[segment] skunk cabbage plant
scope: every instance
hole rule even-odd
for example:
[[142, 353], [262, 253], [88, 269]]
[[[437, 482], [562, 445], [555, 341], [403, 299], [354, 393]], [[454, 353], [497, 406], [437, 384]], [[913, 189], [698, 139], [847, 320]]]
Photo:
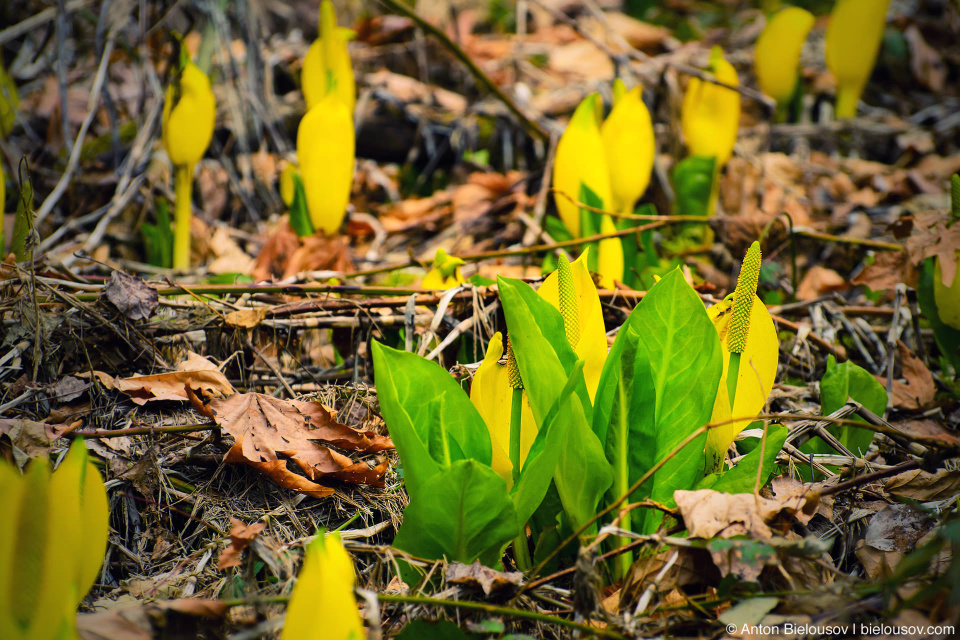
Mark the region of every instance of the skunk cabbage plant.
[[162, 117], [162, 141], [175, 171], [175, 198], [173, 268], [188, 269], [190, 261], [190, 231], [193, 169], [206, 151], [212, 139], [215, 124], [216, 104], [208, 77], [192, 62], [184, 59], [180, 71], [167, 89]]
[[837, 82], [836, 114], [838, 118], [850, 118], [856, 115], [858, 101], [872, 72], [883, 36], [889, 0], [838, 0], [828, 22], [826, 30], [826, 63]]

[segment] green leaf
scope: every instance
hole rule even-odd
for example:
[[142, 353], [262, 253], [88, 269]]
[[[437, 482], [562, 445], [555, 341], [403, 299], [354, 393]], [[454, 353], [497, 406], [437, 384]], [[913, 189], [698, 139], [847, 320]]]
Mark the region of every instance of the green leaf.
[[678, 163], [673, 173], [673, 183], [676, 196], [675, 201], [677, 215], [709, 216], [710, 202], [715, 164], [715, 157], [695, 156], [689, 156]]
[[429, 621], [424, 619], [414, 619], [408, 623], [396, 637], [397, 640], [466, 640], [477, 637], [472, 634], [468, 635], [453, 622], [446, 620]]
[[33, 194], [32, 183], [28, 176], [23, 182], [21, 192], [17, 200], [17, 209], [11, 241], [11, 250], [19, 262], [27, 260], [31, 257], [33, 244], [29, 240], [34, 233], [34, 225]]
[[[842, 407], [847, 401], [848, 397], [862, 404], [865, 408], [878, 415], [882, 415], [886, 407], [887, 395], [883, 387], [868, 371], [849, 361], [838, 364], [831, 354], [827, 361], [826, 371], [820, 383], [821, 414], [827, 415]], [[874, 435], [873, 431], [846, 425], [830, 426], [831, 433], [854, 455], [865, 455]], [[833, 447], [817, 437], [813, 437], [801, 446], [800, 450], [805, 453], [821, 454], [836, 453]], [[806, 476], [810, 475], [810, 467], [801, 467], [801, 472]], [[861, 418], [854, 416], [857, 421]]]
[[[529, 285], [518, 280], [500, 277], [498, 284], [511, 341], [534, 417], [539, 427], [543, 428], [547, 415], [560, 396], [577, 363], [576, 355], [566, 339], [560, 312], [536, 294]], [[599, 442], [591, 430], [592, 408], [582, 373], [575, 376], [575, 390], [561, 406], [560, 413], [568, 423], [566, 437], [561, 444], [554, 480], [565, 511], [573, 528], [578, 528], [594, 515], [597, 503], [611, 481], [610, 470]]]
[[[643, 475], [695, 431], [710, 421], [722, 366], [719, 339], [700, 299], [678, 270], [673, 270], [650, 290], [622, 327], [605, 364], [598, 391], [593, 425], [614, 471], [614, 483], [607, 495], [608, 502], [613, 502]], [[648, 497], [670, 505], [674, 490], [692, 488], [703, 475], [702, 454], [706, 439], [705, 433], [680, 450], [632, 496], [632, 501]], [[663, 516], [659, 512], [640, 513], [634, 531], [645, 533], [655, 530]]]
[[412, 500], [422, 495], [422, 488], [429, 479], [441, 470], [460, 460], [471, 459], [489, 467], [492, 457], [492, 449], [488, 431], [482, 419], [459, 384], [439, 365], [414, 354], [396, 350], [374, 341], [373, 350], [375, 381], [382, 412], [402, 463], [406, 485]]
[[935, 267], [935, 258], [928, 258], [923, 263], [920, 270], [917, 292], [918, 300], [923, 315], [929, 322], [934, 334], [935, 339], [943, 355], [952, 365], [955, 371], [960, 372], [960, 330], [946, 324], [941, 320], [934, 293], [933, 282]]
[[298, 237], [304, 237], [313, 235], [315, 229], [308, 211], [304, 187], [302, 180], [298, 174], [293, 174], [294, 194], [290, 206], [289, 219], [290, 225]]
[[[712, 489], [720, 492], [733, 494], [738, 493], [752, 493], [756, 482], [757, 470], [760, 460], [761, 446], [758, 445], [741, 459], [733, 468], [719, 474], [711, 474], [697, 484], [696, 489]], [[783, 446], [789, 431], [786, 427], [779, 425], [770, 425], [767, 429], [766, 443], [763, 447], [763, 466], [760, 476], [760, 486], [764, 486], [776, 468], [776, 458]]]
[[172, 268], [173, 234], [168, 206], [166, 201], [159, 198], [156, 202], [156, 224], [145, 223], [140, 227], [143, 237], [146, 260], [148, 264], [162, 268]]
[[528, 453], [517, 482], [510, 491], [517, 514], [518, 520], [521, 524], [526, 523], [541, 504], [548, 490], [560, 457], [560, 443], [566, 441], [568, 421], [561, 419], [561, 408], [568, 400], [576, 388], [578, 380], [582, 378], [583, 360], [579, 360], [555, 403], [548, 413]]
[[479, 558], [485, 564], [495, 564], [503, 547], [518, 534], [519, 529], [516, 513], [502, 478], [488, 466], [475, 460], [459, 460], [435, 474], [425, 482], [404, 511], [404, 520], [394, 540], [394, 546], [418, 557], [471, 563]]

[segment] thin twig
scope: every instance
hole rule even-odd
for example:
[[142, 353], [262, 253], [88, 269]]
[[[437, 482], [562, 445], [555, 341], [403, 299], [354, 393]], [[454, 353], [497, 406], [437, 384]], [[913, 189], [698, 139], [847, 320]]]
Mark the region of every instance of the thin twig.
[[116, 33], [116, 29], [111, 29], [109, 34], [88, 101], [88, 112], [82, 124], [70, 155], [66, 169], [53, 190], [43, 202], [35, 217], [35, 225], [39, 226], [59, 201], [70, 182], [79, 162], [83, 144], [86, 134], [97, 112], [97, 106], [105, 81], [110, 58], [114, 47]]

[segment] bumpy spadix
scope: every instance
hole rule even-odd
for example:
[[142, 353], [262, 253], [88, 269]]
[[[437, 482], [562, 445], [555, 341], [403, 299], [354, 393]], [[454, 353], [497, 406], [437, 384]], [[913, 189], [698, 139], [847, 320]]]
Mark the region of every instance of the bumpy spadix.
[[[706, 469], [708, 473], [720, 471], [727, 450], [735, 438], [762, 409], [775, 381], [779, 352], [776, 330], [771, 316], [756, 294], [761, 255], [758, 243], [754, 243], [744, 260], [735, 293], [707, 310], [708, 315], [716, 328], [722, 349], [723, 367], [711, 419], [711, 423], [722, 423], [738, 417], [743, 419], [714, 428], [708, 432], [706, 450]], [[731, 353], [740, 361], [736, 375], [735, 395], [732, 407], [728, 395]], [[741, 335], [731, 340], [731, 333], [736, 330]], [[741, 350], [735, 353], [731, 344]], [[744, 323], [744, 312], [748, 314]]]

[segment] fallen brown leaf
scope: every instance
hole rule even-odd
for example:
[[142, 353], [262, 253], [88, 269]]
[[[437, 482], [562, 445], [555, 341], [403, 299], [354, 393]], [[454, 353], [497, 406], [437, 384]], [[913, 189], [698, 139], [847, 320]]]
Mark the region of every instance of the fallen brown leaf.
[[884, 484], [884, 490], [891, 494], [924, 502], [942, 500], [955, 496], [960, 492], [960, 471], [940, 469], [933, 473], [921, 470], [910, 470], [894, 476], [886, 480]]
[[[127, 378], [115, 378], [102, 371], [94, 371], [93, 375], [107, 388], [119, 391], [130, 397], [133, 402], [139, 405], [157, 401], [189, 401], [186, 387], [202, 392], [204, 396], [217, 398], [231, 395], [236, 392], [224, 374], [215, 368], [205, 370], [177, 371], [154, 375], [138, 376]], [[89, 373], [78, 373], [78, 377], [84, 378], [89, 377]]]
[[931, 517], [907, 505], [895, 504], [886, 507], [875, 514], [868, 524], [864, 539], [858, 542], [856, 554], [863, 564], [867, 573], [873, 580], [892, 572], [905, 555], [918, 546], [920, 542], [933, 527], [935, 522]]
[[482, 589], [485, 595], [510, 589], [514, 590], [523, 583], [523, 574], [519, 572], [502, 572], [483, 566], [478, 560], [469, 565], [456, 562], [450, 564], [446, 571], [446, 578], [448, 582], [463, 585], [467, 587]]
[[150, 640], [155, 637], [155, 628], [177, 628], [177, 637], [208, 637], [209, 625], [218, 625], [230, 607], [222, 601], [190, 598], [180, 599], [142, 603], [119, 607], [95, 613], [77, 615], [77, 631], [82, 640]]
[[919, 266], [924, 259], [936, 256], [940, 259], [943, 283], [947, 287], [953, 282], [957, 268], [957, 253], [960, 249], [960, 224], [948, 225], [949, 217], [947, 211], [927, 211], [916, 213], [913, 218], [913, 232], [905, 243], [912, 265]]
[[808, 270], [799, 284], [796, 294], [797, 300], [813, 300], [829, 292], [846, 290], [850, 284], [836, 271], [817, 265]]
[[240, 557], [242, 553], [266, 527], [266, 523], [259, 522], [248, 525], [244, 524], [241, 520], [230, 517], [232, 527], [229, 536], [231, 540], [231, 544], [221, 553], [218, 562], [218, 566], [220, 570], [241, 564]]
[[119, 271], [113, 271], [110, 278], [100, 296], [101, 300], [106, 300], [114, 306], [127, 318], [134, 321], [147, 319], [153, 314], [159, 304], [159, 295], [157, 289], [150, 286], [137, 276], [132, 276]]
[[[933, 401], [935, 394], [935, 384], [931, 373], [923, 363], [903, 342], [898, 340], [898, 349], [902, 364], [902, 374], [905, 381], [894, 380], [892, 404], [897, 408], [910, 409], [922, 409]], [[882, 385], [886, 385], [886, 379], [882, 376], [876, 376]]]
[[[235, 443], [225, 457], [226, 462], [244, 463], [254, 467], [280, 485], [319, 498], [332, 494], [334, 489], [312, 481], [324, 478], [359, 484], [382, 486], [382, 479], [388, 465], [387, 458], [377, 456], [372, 465], [365, 461], [358, 462], [320, 443], [363, 453], [377, 453], [393, 448], [392, 440], [369, 431], [359, 431], [335, 421], [333, 413], [317, 401], [286, 401], [258, 393], [246, 393], [195, 405], [235, 439]], [[279, 454], [291, 459], [306, 474], [306, 478], [288, 469], [286, 458], [278, 458]]]

